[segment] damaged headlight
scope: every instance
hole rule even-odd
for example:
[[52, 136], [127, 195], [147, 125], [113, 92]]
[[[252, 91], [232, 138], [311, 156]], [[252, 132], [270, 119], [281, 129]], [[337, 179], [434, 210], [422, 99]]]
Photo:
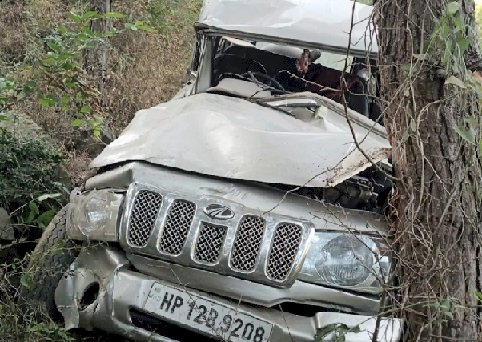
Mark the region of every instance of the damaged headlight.
[[302, 281], [335, 287], [343, 288], [360, 292], [374, 293], [374, 294], [382, 292], [382, 285], [387, 282], [391, 266], [391, 261], [389, 256], [384, 254], [385, 248], [379, 240], [365, 235], [358, 235], [347, 233], [339, 233], [317, 232], [312, 242], [310, 250], [304, 262], [303, 267], [298, 277]]
[[79, 240], [118, 241], [118, 220], [120, 213], [120, 209], [123, 201], [124, 195], [113, 190], [93, 190], [88, 192], [80, 193], [75, 191], [71, 194], [70, 207], [70, 214], [68, 215], [67, 230], [69, 238]]

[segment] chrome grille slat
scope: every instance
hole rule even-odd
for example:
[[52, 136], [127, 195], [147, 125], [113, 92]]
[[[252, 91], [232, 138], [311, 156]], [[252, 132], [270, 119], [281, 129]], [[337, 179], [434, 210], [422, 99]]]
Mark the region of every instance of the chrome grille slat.
[[196, 207], [194, 203], [185, 200], [175, 199], [169, 209], [164, 228], [159, 243], [159, 249], [163, 252], [174, 255], [178, 255], [182, 250], [187, 238], [188, 233], [194, 218]]
[[196, 245], [194, 256], [197, 261], [212, 264], [219, 260], [218, 259], [225, 240], [227, 230], [227, 226], [216, 225], [204, 222], [202, 222], [199, 234]]
[[234, 269], [245, 272], [253, 271], [257, 263], [265, 227], [265, 221], [261, 217], [249, 215], [250, 216], [244, 216], [239, 226], [230, 259], [231, 265]]
[[146, 190], [140, 190], [135, 197], [128, 229], [128, 242], [132, 245], [138, 247], [142, 247], [147, 245], [147, 242], [153, 230], [158, 213], [162, 203], [162, 196], [158, 193]]
[[282, 223], [277, 226], [272, 240], [272, 244], [268, 259], [266, 271], [270, 278], [281, 282], [287, 278], [291, 270], [300, 246], [302, 239], [302, 229], [300, 226], [290, 223]]
[[[159, 259], [189, 267], [193, 267], [270, 285], [277, 287], [287, 287], [296, 280], [304, 254], [314, 233], [311, 223], [304, 221], [295, 221], [288, 217], [273, 213], [263, 213], [258, 210], [247, 208], [243, 204], [210, 195], [190, 194], [171, 192], [161, 187], [136, 183], [132, 183], [127, 192], [125, 200], [125, 208], [120, 223], [120, 245], [129, 253], [139, 253], [154, 259]], [[227, 209], [232, 215], [209, 215], [211, 207], [222, 207]]]

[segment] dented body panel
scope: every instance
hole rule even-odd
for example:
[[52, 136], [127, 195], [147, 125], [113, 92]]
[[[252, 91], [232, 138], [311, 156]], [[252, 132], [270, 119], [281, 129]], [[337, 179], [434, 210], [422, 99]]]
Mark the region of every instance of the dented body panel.
[[[55, 294], [56, 304], [66, 320], [66, 327], [71, 328], [83, 327], [89, 329], [96, 328], [121, 335], [135, 341], [176, 341], [174, 339], [134, 327], [132, 322], [133, 312], [143, 312], [151, 289], [155, 284], [166, 285], [188, 293], [192, 297], [201, 297], [218, 302], [237, 311], [245, 312], [273, 325], [269, 341], [312, 342], [317, 329], [332, 324], [343, 324], [360, 327], [361, 332], [345, 334], [346, 341], [369, 341], [374, 330], [378, 329], [380, 337], [377, 341], [398, 341], [401, 335], [401, 321], [396, 319], [382, 318], [378, 323], [376, 318], [369, 315], [343, 313], [321, 312], [302, 319], [298, 316], [272, 308], [248, 306], [240, 301], [244, 299], [242, 295], [236, 300], [229, 300], [209, 294], [221, 288], [230, 292], [229, 282], [235, 286], [231, 291], [232, 298], [244, 286], [251, 286], [242, 282], [234, 283], [229, 277], [218, 278], [218, 283], [203, 283], [207, 286], [201, 290], [192, 289], [186, 286], [184, 275], [194, 270], [186, 269], [179, 272], [181, 278], [172, 277], [173, 271], [168, 264], [163, 266], [152, 267], [147, 260], [138, 264], [143, 266], [142, 272], [149, 267], [154, 276], [127, 269], [128, 261], [121, 250], [109, 247], [95, 246], [84, 249], [60, 282]], [[299, 290], [295, 287], [291, 291], [295, 293], [299, 291], [304, 297], [317, 296], [321, 298], [325, 296], [349, 302], [350, 295], [327, 289], [321, 292], [315, 287], [299, 284]], [[85, 306], [80, 305], [82, 294], [93, 284], [100, 284], [99, 296], [95, 302]], [[256, 297], [273, 296], [273, 289], [267, 286], [258, 285]], [[376, 309], [377, 303], [373, 301], [373, 308]], [[355, 300], [359, 301], [363, 299], [351, 297]], [[366, 299], [367, 309], [370, 301]], [[173, 303], [168, 303], [171, 310]], [[211, 277], [207, 273], [206, 278]], [[167, 277], [167, 281], [162, 279]]]
[[345, 209], [301, 196], [284, 192], [271, 187], [251, 183], [231, 181], [183, 172], [167, 168], [150, 165], [138, 162], [133, 162], [91, 178], [87, 181], [86, 188], [90, 190], [98, 189], [127, 187], [129, 184], [141, 182], [180, 193], [202, 194], [204, 196], [217, 198], [221, 201], [237, 203], [257, 211], [275, 214], [286, 215], [304, 221], [311, 222], [316, 230], [336, 230], [343, 231], [350, 230], [382, 234], [386, 228], [386, 222], [383, 216], [371, 212], [350, 210]]
[[[90, 165], [97, 168], [128, 161], [141, 161], [224, 178], [312, 187], [333, 186], [389, 156], [390, 147], [380, 126], [351, 110], [351, 117], [344, 117], [342, 106], [327, 99], [322, 100], [331, 107], [320, 107], [318, 116], [309, 122], [296, 119], [274, 109], [264, 107], [243, 99], [204, 93], [170, 101], [149, 109], [140, 111], [118, 139], [111, 143]], [[355, 138], [363, 151], [356, 146]]]

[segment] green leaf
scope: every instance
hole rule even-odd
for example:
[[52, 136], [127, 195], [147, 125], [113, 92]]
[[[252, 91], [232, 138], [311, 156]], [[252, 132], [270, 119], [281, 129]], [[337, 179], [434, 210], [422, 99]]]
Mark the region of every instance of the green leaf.
[[50, 101], [46, 98], [41, 98], [37, 100], [39, 101], [38, 102], [40, 106], [44, 107], [48, 107], [50, 103]]
[[457, 44], [459, 48], [460, 52], [461, 56], [462, 55], [466, 52], [468, 48], [470, 43], [468, 38], [464, 36], [457, 38]]
[[444, 318], [453, 319], [452, 306], [452, 301], [451, 303], [450, 299], [445, 299], [440, 302], [440, 310], [443, 314]]
[[42, 213], [36, 220], [40, 228], [44, 228], [48, 225], [55, 215], [55, 213], [53, 210], [49, 210], [47, 211]]
[[317, 331], [315, 337], [315, 342], [322, 341], [326, 337], [336, 330], [338, 324], [334, 323], [333, 324], [329, 324], [321, 328], [317, 329]]
[[28, 289], [31, 289], [33, 286], [33, 281], [32, 277], [28, 274], [27, 273], [23, 273], [21, 276], [20, 281], [21, 285]]
[[51, 56], [48, 56], [42, 60], [42, 64], [47, 67], [52, 67], [58, 64], [58, 60], [55, 58], [56, 56], [49, 55]]
[[101, 15], [96, 11], [88, 11], [84, 13], [83, 13], [81, 17], [84, 19], [97, 19], [101, 18]]
[[30, 80], [26, 82], [25, 83], [23, 86], [23, 92], [28, 95], [32, 93], [37, 86], [37, 82], [34, 80]]
[[51, 95], [45, 97], [41, 97], [38, 99], [38, 103], [43, 107], [49, 107], [54, 106], [57, 102], [57, 100]]
[[71, 127], [76, 128], [80, 127], [82, 124], [83, 120], [78, 118], [71, 121]]
[[104, 17], [107, 18], [117, 19], [121, 19], [125, 17], [125, 14], [118, 12], [108, 12], [104, 14]]
[[[60, 34], [65, 34], [70, 31], [68, 29], [65, 25], [60, 25], [57, 30]], [[70, 17], [70, 14], [69, 15]]]
[[71, 11], [68, 15], [68, 17], [70, 20], [75, 21], [77, 22], [82, 21], [82, 17], [74, 12], [75, 11]]
[[69, 77], [70, 78], [65, 78], [63, 81], [67, 88], [72, 89], [74, 89], [76, 85], [76, 83], [73, 79]]
[[87, 114], [91, 112], [91, 110], [90, 106], [86, 105], [83, 105], [80, 110], [80, 113], [85, 114]]
[[475, 295], [477, 299], [481, 302], [482, 302], [482, 292], [475, 292]]
[[139, 30], [151, 33], [157, 32], [156, 31], [154, 28], [142, 21], [139, 20], [134, 23], [134, 26]]
[[447, 13], [452, 16], [455, 15], [460, 8], [460, 3], [456, 1], [452, 1], [447, 4]]
[[47, 45], [51, 50], [55, 52], [59, 52], [61, 48], [61, 45], [56, 41], [52, 39], [51, 39], [47, 41]]
[[34, 201], [31, 201], [29, 204], [29, 213], [27, 218], [27, 222], [29, 223], [33, 222], [35, 218], [39, 215], [39, 209], [37, 205]]
[[463, 140], [470, 144], [475, 145], [475, 137], [472, 131], [470, 130], [466, 130], [464, 127], [458, 126], [454, 128], [455, 130]]
[[63, 95], [60, 99], [60, 105], [62, 106], [66, 106], [70, 104], [70, 97], [67, 95]]
[[82, 101], [85, 97], [82, 92], [77, 92], [76, 95], [76, 97], [75, 97], [77, 101]]
[[134, 24], [130, 23], [125, 23], [125, 25], [124, 25], [126, 29], [128, 29], [132, 31], [137, 31], [138, 29]]

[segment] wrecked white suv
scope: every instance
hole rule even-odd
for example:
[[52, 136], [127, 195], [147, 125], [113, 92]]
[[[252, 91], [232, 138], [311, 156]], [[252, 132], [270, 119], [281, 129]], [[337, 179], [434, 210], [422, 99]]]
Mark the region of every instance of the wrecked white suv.
[[[196, 30], [196, 48], [185, 85], [173, 100], [139, 112], [124, 132], [91, 163], [99, 172], [71, 194], [71, 201], [51, 223], [39, 243], [36, 252], [48, 252], [36, 261], [35, 287], [28, 296], [44, 303], [51, 315], [64, 321], [66, 328], [100, 329], [140, 341], [311, 341], [343, 336], [347, 341], [371, 341], [375, 333], [378, 341], [399, 341], [402, 327], [401, 320], [380, 315], [381, 293], [393, 264], [385, 244], [387, 225], [382, 215], [391, 186], [388, 176], [390, 149], [383, 127], [373, 121], [380, 114], [376, 101], [377, 84], [373, 61], [377, 50], [367, 31], [370, 7], [343, 0], [237, 0], [206, 0]], [[61, 251], [54, 246], [64, 240]]]

